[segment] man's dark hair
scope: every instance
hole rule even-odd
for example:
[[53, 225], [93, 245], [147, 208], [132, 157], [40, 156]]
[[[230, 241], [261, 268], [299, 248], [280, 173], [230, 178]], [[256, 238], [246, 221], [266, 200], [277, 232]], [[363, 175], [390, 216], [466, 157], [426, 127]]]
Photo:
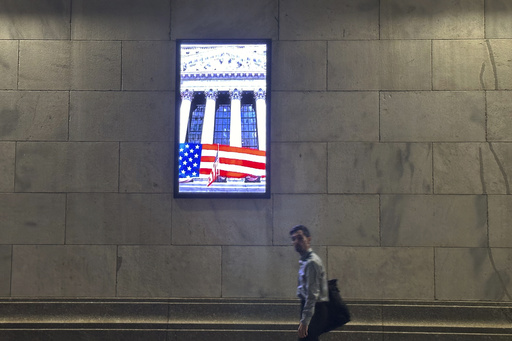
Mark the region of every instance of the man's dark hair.
[[309, 229], [306, 226], [302, 225], [295, 225], [290, 231], [290, 235], [292, 235], [298, 231], [300, 230], [303, 232], [304, 236], [309, 237], [311, 236]]

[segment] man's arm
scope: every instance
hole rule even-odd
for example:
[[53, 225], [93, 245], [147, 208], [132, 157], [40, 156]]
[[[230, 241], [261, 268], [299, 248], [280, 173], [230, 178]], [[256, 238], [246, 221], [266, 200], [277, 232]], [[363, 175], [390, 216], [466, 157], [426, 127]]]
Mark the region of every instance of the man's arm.
[[302, 324], [306, 330], [307, 334], [307, 328], [315, 311], [315, 305], [319, 297], [320, 293], [320, 279], [321, 270], [317, 264], [313, 262], [309, 262], [305, 268], [306, 280], [306, 296], [299, 328], [299, 334]]

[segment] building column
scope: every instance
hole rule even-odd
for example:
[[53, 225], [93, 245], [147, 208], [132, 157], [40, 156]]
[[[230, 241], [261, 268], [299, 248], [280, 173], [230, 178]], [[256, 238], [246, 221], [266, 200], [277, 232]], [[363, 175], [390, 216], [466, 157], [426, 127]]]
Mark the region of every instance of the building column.
[[256, 100], [256, 112], [257, 126], [258, 144], [259, 150], [266, 151], [266, 92], [260, 88], [254, 95]]
[[179, 141], [181, 143], [185, 143], [186, 135], [189, 122], [190, 118], [191, 103], [193, 99], [194, 95], [194, 91], [188, 89], [181, 92], [180, 120]]
[[218, 92], [211, 89], [205, 92], [206, 100], [205, 111], [202, 131], [201, 144], [213, 144], [214, 137], [215, 121], [215, 108]]
[[230, 125], [230, 145], [236, 147], [242, 147], [242, 133], [241, 128], [242, 130], [241, 113], [241, 101], [242, 91], [235, 89], [232, 91], [230, 91], [231, 106]]

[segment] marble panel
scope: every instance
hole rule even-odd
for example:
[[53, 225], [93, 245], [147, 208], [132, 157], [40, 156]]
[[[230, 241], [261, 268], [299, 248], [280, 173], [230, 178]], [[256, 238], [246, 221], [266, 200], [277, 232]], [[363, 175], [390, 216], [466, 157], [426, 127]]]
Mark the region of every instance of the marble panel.
[[450, 1], [424, 0], [407, 1], [393, 0], [383, 0], [380, 4], [381, 9], [380, 24], [380, 39], [459, 39], [484, 38], [484, 2], [480, 0]]
[[85, 92], [71, 92], [70, 127], [70, 140], [85, 141], [171, 141], [171, 124], [174, 120], [172, 113], [173, 95], [167, 92], [121, 92], [85, 91]]
[[312, 234], [312, 244], [317, 245], [366, 246], [378, 246], [380, 241], [379, 230], [379, 198], [375, 195], [315, 195], [274, 195], [273, 222], [274, 230], [273, 245], [290, 245], [289, 231], [294, 226], [300, 224], [307, 226]]
[[0, 192], [14, 192], [15, 174], [15, 150], [16, 146], [15, 142], [0, 142]]
[[117, 296], [145, 297], [221, 297], [221, 248], [210, 246], [119, 246]]
[[510, 16], [512, 13], [512, 3], [508, 0], [485, 0], [485, 22], [486, 38], [512, 38], [512, 21], [510, 20]]
[[414, 248], [350, 247], [342, 247], [330, 246], [328, 250], [328, 271], [330, 278], [339, 278], [339, 286], [342, 296], [347, 299], [434, 299], [434, 252], [432, 248], [424, 248], [418, 247]]
[[12, 287], [11, 292], [13, 296], [57, 296], [88, 297], [115, 297], [116, 273], [116, 246], [40, 245], [14, 245], [13, 249], [12, 276]]
[[209, 199], [176, 199], [172, 205], [172, 242], [175, 246], [179, 244], [192, 245], [272, 245], [272, 204], [270, 200], [260, 199], [225, 199], [221, 200]]
[[172, 143], [166, 142], [152, 142], [148, 143], [140, 142], [123, 142], [120, 146], [120, 192], [126, 192], [167, 193], [172, 192], [173, 184], [173, 160]]
[[171, 234], [171, 196], [162, 194], [128, 194], [106, 193], [74, 194], [70, 193], [67, 197], [66, 230], [66, 244], [170, 244]]
[[328, 41], [328, 90], [431, 90], [431, 42], [426, 40], [364, 40], [360, 41]]
[[0, 194], [0, 226], [1, 244], [64, 244], [66, 199], [64, 194], [40, 194], [11, 193], [7, 194]]
[[285, 247], [267, 247], [263, 246], [259, 247], [242, 247], [232, 246], [223, 248], [222, 259], [222, 297], [257, 297], [266, 298], [270, 297], [291, 298], [296, 297], [297, 278], [298, 268], [298, 260], [300, 257], [293, 247], [289, 246]]
[[272, 64], [272, 81], [272, 90], [278, 90], [305, 91], [326, 90], [326, 59], [327, 49], [326, 42], [322, 41], [279, 41], [273, 43]]
[[123, 76], [122, 86], [123, 90], [154, 90], [165, 91], [174, 90], [175, 86], [175, 42], [165, 41], [124, 41], [122, 48], [122, 78]]
[[512, 247], [512, 235], [510, 232], [510, 225], [512, 221], [512, 196], [508, 195], [488, 195], [489, 217], [489, 245], [492, 247]]
[[[18, 58], [18, 41], [10, 40], [0, 40], [0, 74], [2, 74], [2, 77], [0, 77], [0, 89], [17, 89]], [[0, 30], [2, 29], [0, 26]]]
[[489, 141], [512, 141], [512, 91], [490, 91], [486, 93], [487, 115], [487, 137]]
[[322, 0], [318, 1], [298, 0], [286, 0], [279, 3], [280, 16], [279, 27], [279, 38], [282, 40], [317, 40], [370, 39], [379, 39], [379, 1], [375, 0]]
[[46, 40], [42, 41], [20, 41], [19, 56], [19, 89], [28, 90], [120, 90], [121, 84], [121, 42], [111, 41], [57, 41]]
[[171, 5], [171, 39], [214, 39], [239, 38], [265, 38], [278, 39], [278, 0], [262, 0], [258, 1], [248, 0], [218, 0], [214, 2], [207, 0], [172, 0]]
[[391, 92], [381, 93], [380, 110], [380, 132], [382, 141], [406, 141], [411, 142], [444, 141], [485, 141], [486, 136], [485, 127], [486, 122], [485, 95], [481, 92], [462, 92], [431, 91], [427, 92]]
[[479, 300], [500, 301], [505, 300], [510, 301], [510, 293], [512, 290], [512, 270], [510, 265], [512, 262], [512, 249], [508, 248], [438, 248], [435, 252], [435, 265], [436, 299], [443, 300]]
[[299, 256], [292, 247], [239, 247], [234, 246], [223, 248], [222, 257], [222, 297], [295, 297], [297, 289], [297, 265]]
[[271, 164], [272, 184], [272, 193], [326, 193], [327, 177], [326, 169], [327, 163], [327, 145], [324, 143], [274, 143], [272, 146]]
[[0, 245], [0, 296], [10, 296], [11, 286], [11, 266], [12, 246], [8, 245]]
[[437, 194], [511, 194], [510, 184], [512, 181], [512, 144], [508, 143], [459, 143], [455, 144], [445, 143], [436, 143], [433, 148], [434, 152], [434, 192]]
[[296, 141], [313, 141], [317, 142], [338, 141], [379, 141], [379, 97], [377, 92], [274, 92], [272, 99], [272, 142], [283, 141], [287, 142]]
[[101, 142], [97, 143], [83, 142], [19, 142], [17, 146], [16, 161], [16, 181], [15, 185], [18, 192], [118, 192], [118, 180], [119, 148], [118, 143]]
[[432, 154], [431, 145], [424, 143], [329, 143], [328, 150], [328, 193], [388, 193], [425, 194], [432, 193]]
[[39, 0], [37, 1], [27, 0], [0, 1], [0, 21], [2, 24], [0, 27], [0, 39], [70, 39], [71, 5], [71, 0]]
[[433, 90], [503, 90], [512, 88], [512, 60], [510, 57], [510, 51], [512, 48], [512, 40], [502, 39], [492, 39], [488, 40], [434, 40], [432, 44], [433, 66]]
[[381, 233], [383, 246], [440, 246], [463, 247], [484, 247], [487, 243], [487, 201], [485, 196], [457, 195], [382, 195], [381, 200]]
[[0, 128], [0, 140], [54, 140], [61, 141], [67, 139], [68, 127], [68, 115], [69, 97], [68, 93], [62, 92], [0, 91], [0, 115], [2, 118], [2, 125]]
[[110, 1], [98, 0], [73, 0], [72, 22], [71, 25], [72, 30], [71, 37], [74, 40], [168, 40], [170, 35], [170, 1], [166, 0], [114, 0]]

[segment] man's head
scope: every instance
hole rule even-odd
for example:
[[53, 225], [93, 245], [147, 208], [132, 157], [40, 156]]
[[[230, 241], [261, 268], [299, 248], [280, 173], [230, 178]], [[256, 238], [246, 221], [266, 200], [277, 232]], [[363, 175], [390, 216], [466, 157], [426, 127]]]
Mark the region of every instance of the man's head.
[[294, 248], [299, 254], [303, 255], [309, 250], [311, 241], [311, 235], [307, 227], [301, 225], [297, 225], [290, 230], [290, 234]]

